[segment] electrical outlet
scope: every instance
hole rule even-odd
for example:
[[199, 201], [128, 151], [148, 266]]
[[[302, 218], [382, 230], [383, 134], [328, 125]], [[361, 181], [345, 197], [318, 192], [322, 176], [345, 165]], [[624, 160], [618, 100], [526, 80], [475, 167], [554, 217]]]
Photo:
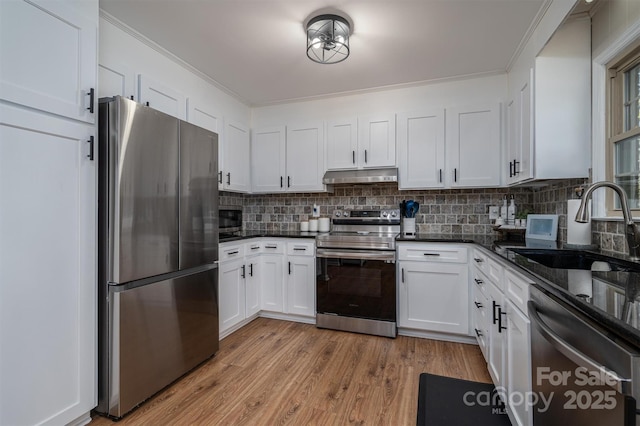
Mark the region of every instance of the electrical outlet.
[[490, 220], [494, 220], [498, 218], [500, 214], [500, 206], [489, 206], [489, 218]]

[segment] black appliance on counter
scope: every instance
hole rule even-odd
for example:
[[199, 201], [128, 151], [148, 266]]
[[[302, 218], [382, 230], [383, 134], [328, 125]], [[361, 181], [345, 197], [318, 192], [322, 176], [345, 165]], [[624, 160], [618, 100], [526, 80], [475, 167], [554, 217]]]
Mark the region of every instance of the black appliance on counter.
[[339, 210], [334, 212], [332, 223], [332, 232], [318, 236], [316, 253], [319, 263], [316, 285], [317, 306], [316, 327], [378, 335], [395, 338], [397, 334], [396, 315], [396, 266], [395, 239], [400, 231], [400, 213], [398, 208], [388, 210]]
[[242, 207], [238, 206], [221, 205], [218, 210], [219, 226], [219, 237], [222, 241], [226, 238], [237, 236], [241, 234], [243, 222], [243, 212]]

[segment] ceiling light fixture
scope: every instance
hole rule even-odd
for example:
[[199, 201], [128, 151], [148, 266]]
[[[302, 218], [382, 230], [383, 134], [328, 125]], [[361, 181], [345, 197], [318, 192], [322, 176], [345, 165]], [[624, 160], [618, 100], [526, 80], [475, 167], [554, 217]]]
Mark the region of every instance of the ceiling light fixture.
[[331, 64], [344, 61], [349, 55], [350, 51], [349, 46], [350, 26], [347, 20], [337, 15], [330, 14], [326, 14], [312, 18], [308, 23], [306, 28], [307, 36], [307, 56], [314, 62], [325, 64]]

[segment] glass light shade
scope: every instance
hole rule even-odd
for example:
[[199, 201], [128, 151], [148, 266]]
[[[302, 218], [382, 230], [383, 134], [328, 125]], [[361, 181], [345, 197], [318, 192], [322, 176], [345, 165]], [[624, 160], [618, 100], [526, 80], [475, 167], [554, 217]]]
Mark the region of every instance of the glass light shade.
[[310, 20], [307, 26], [307, 55], [312, 61], [325, 64], [331, 64], [343, 61], [348, 57], [350, 52], [349, 45], [350, 27], [347, 21], [342, 17], [335, 15], [320, 15]]

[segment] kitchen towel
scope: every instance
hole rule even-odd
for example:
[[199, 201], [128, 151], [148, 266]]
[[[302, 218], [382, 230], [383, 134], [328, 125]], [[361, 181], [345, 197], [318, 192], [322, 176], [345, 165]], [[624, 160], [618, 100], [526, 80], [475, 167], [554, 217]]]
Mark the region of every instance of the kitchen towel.
[[[588, 246], [592, 244], [591, 231], [591, 222], [585, 223], [579, 223], [575, 221], [576, 214], [581, 203], [581, 199], [572, 199], [567, 201], [567, 244], [577, 246]], [[591, 200], [588, 205], [589, 213], [591, 213]]]

